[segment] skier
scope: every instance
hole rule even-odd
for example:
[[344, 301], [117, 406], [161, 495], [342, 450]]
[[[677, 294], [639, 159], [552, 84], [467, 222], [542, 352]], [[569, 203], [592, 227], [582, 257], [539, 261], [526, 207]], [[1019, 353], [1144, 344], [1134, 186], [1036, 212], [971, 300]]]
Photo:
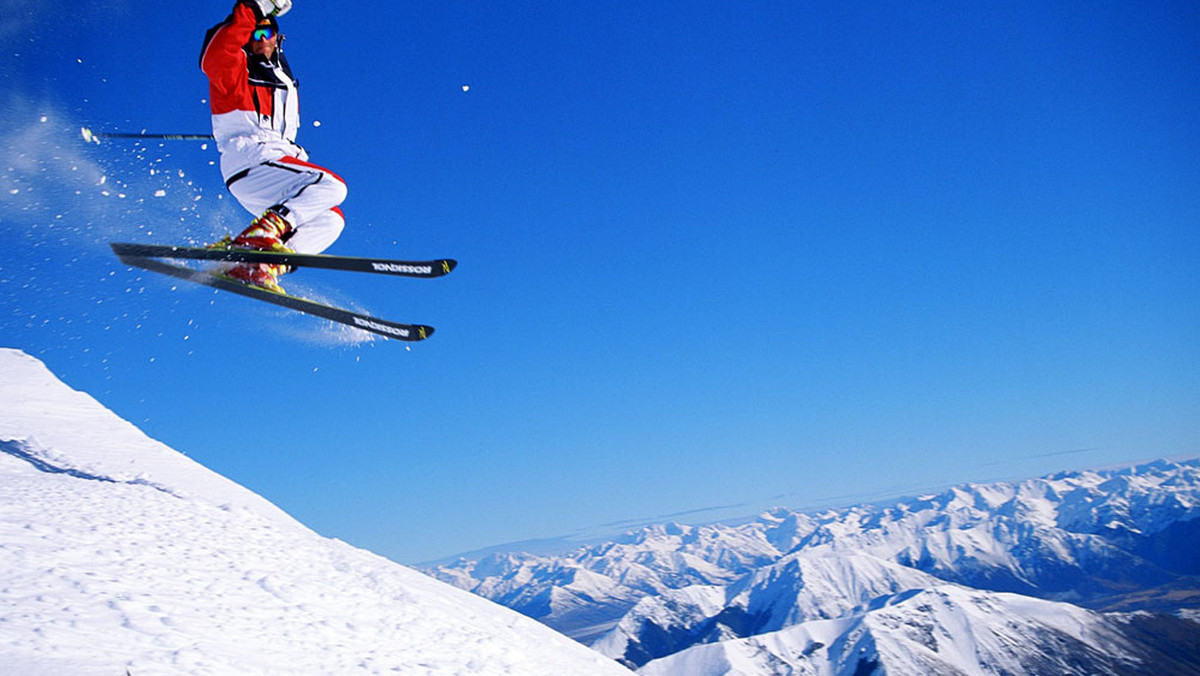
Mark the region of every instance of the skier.
[[[340, 205], [348, 193], [343, 179], [327, 169], [308, 162], [308, 153], [294, 141], [299, 125], [297, 85], [282, 49], [283, 40], [276, 18], [291, 9], [291, 0], [238, 0], [229, 17], [206, 33], [199, 65], [209, 79], [213, 132], [221, 157], [220, 168], [228, 190], [256, 219], [236, 237], [227, 237], [213, 246], [320, 254], [338, 238], [345, 224]], [[225, 270], [223, 275], [240, 282], [284, 294], [277, 277], [291, 270], [285, 265], [241, 263]]]

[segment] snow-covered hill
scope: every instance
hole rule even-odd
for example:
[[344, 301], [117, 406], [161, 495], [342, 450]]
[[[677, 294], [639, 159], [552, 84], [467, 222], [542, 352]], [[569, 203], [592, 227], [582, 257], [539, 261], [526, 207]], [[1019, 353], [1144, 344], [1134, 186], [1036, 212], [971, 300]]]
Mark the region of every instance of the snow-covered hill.
[[[654, 526], [559, 557], [509, 554], [441, 566], [433, 571], [436, 576], [527, 613], [611, 656], [653, 674], [898, 673], [1026, 673], [1052, 667], [1059, 673], [1150, 673], [1172, 660], [1167, 673], [1200, 673], [1200, 657], [1187, 641], [1200, 641], [1200, 625], [1177, 618], [1196, 617], [1200, 593], [1200, 460], [1160, 461], [1126, 469], [1064, 473], [1016, 483], [968, 484], [937, 494], [810, 514], [778, 508], [742, 525]], [[1075, 666], [1038, 659], [1067, 649]], [[1101, 614], [1100, 610], [1151, 610], [1162, 614]], [[937, 612], [933, 597], [949, 599], [954, 611]], [[1166, 635], [1184, 637], [1182, 644], [1165, 650]], [[927, 637], [914, 643], [914, 630]], [[1097, 658], [1108, 651], [1115, 661]]]
[[11, 674], [338, 674], [361, 673], [448, 674], [628, 674], [626, 668], [522, 615], [338, 541], [318, 536], [260, 497], [149, 438], [86, 395], [61, 384], [39, 361], [14, 350], [0, 350], [0, 673]]
[[769, 633], [697, 646], [649, 663], [639, 671], [646, 676], [764, 675], [787, 674], [794, 676], [846, 676], [884, 674], [953, 676], [971, 674], [1044, 674], [1086, 676], [1105, 674], [1197, 674], [1195, 647], [1176, 644], [1158, 635], [1149, 641], [1128, 638], [1127, 626], [1137, 625], [1135, 634], [1183, 632], [1194, 642], [1198, 630], [1185, 620], [1142, 616], [1112, 618], [1068, 604], [1045, 601], [1015, 594], [982, 592], [953, 585], [942, 585], [878, 599], [865, 611], [831, 619], [808, 621]]

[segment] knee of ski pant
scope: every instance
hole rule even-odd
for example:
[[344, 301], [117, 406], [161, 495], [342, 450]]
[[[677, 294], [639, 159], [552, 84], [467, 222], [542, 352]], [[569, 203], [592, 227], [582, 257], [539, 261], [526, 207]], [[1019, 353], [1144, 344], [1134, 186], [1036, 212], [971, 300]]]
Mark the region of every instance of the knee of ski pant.
[[334, 206], [339, 205], [346, 199], [348, 192], [348, 187], [343, 181], [334, 176], [327, 174], [325, 179], [330, 183], [329, 188], [332, 198], [336, 199]]
[[344, 227], [344, 218], [340, 209], [334, 207], [309, 220], [297, 228], [287, 243], [289, 247], [300, 253], [320, 253], [330, 246], [334, 241], [338, 239]]
[[335, 206], [330, 209], [326, 218], [329, 224], [328, 227], [335, 235], [340, 235], [345, 226], [345, 217], [341, 207]]

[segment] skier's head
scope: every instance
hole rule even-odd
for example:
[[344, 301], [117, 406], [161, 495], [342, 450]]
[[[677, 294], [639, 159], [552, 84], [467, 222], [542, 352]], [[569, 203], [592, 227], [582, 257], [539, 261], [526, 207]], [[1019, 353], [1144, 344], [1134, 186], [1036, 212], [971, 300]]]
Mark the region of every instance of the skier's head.
[[275, 17], [270, 16], [259, 20], [248, 44], [248, 48], [251, 53], [269, 58], [273, 57], [279, 45], [281, 38]]

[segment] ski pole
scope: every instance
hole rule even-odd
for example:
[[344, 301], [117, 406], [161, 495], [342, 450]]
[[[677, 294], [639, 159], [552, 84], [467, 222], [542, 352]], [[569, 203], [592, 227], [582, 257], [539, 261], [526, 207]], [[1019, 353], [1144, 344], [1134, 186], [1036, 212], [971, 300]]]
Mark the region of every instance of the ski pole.
[[96, 132], [86, 127], [81, 127], [81, 134], [86, 142], [99, 144], [101, 139], [132, 139], [155, 140], [192, 140], [211, 141], [215, 138], [210, 134], [164, 134], [142, 133]]

